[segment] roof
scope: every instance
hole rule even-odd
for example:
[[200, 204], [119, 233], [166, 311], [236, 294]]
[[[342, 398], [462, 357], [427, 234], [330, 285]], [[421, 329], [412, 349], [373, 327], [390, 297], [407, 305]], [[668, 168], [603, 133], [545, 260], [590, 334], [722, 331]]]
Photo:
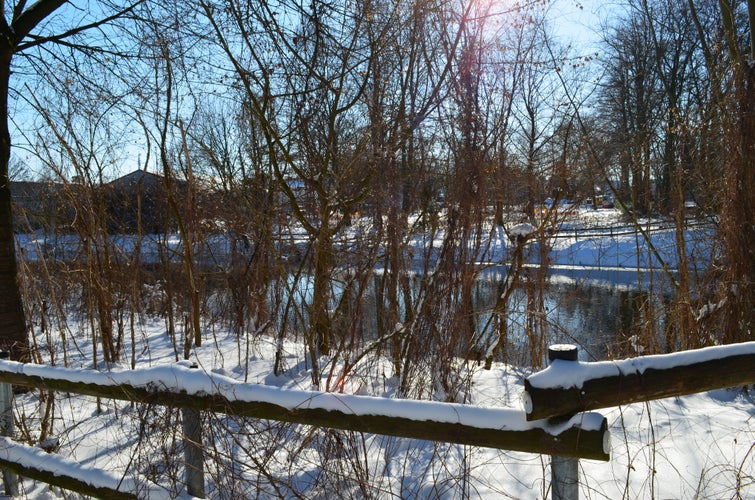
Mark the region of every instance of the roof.
[[114, 180], [108, 183], [108, 185], [118, 188], [125, 188], [132, 187], [140, 183], [143, 185], [146, 184], [153, 184], [162, 183], [164, 178], [163, 176], [139, 169]]

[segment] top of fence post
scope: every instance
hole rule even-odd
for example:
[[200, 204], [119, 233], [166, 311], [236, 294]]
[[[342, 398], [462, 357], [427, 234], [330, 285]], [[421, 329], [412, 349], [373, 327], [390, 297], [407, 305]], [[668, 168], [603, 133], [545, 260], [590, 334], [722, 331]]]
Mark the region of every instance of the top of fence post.
[[[553, 344], [548, 347], [548, 351], [549, 363], [553, 363], [555, 360], [559, 360], [571, 362], [575, 362], [578, 361], [578, 349], [576, 345], [570, 344]], [[562, 422], [566, 421], [572, 417], [575, 413], [568, 413], [568, 414], [551, 417], [549, 420], [554, 423]]]
[[578, 350], [577, 346], [570, 344], [555, 344], [548, 347], [549, 362], [553, 362], [555, 360], [574, 361], [578, 361]]

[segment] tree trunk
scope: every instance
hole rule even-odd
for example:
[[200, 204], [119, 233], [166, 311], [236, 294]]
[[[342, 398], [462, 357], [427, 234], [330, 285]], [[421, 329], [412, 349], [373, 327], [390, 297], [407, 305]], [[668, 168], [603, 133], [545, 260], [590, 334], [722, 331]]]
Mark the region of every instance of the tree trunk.
[[723, 335], [725, 343], [752, 340], [755, 320], [755, 286], [753, 274], [755, 270], [755, 252], [752, 247], [755, 236], [755, 177], [753, 173], [755, 169], [755, 65], [751, 63], [755, 55], [755, 40], [751, 40], [755, 24], [755, 0], [747, 0], [749, 18], [747, 29], [750, 39], [750, 46], [746, 49], [740, 46], [733, 6], [728, 0], [719, 0], [723, 20], [724, 32], [734, 66], [733, 70], [736, 89], [735, 100], [736, 112], [733, 137], [726, 181], [726, 201], [723, 208], [723, 229], [728, 265], [725, 294], [727, 304]]
[[331, 278], [333, 259], [332, 236], [331, 231], [328, 227], [328, 209], [323, 209], [321, 216], [322, 227], [315, 242], [313, 288], [311, 315], [312, 340], [310, 347], [316, 346], [319, 355], [326, 355], [330, 353], [331, 345], [331, 325], [329, 309], [330, 308]]
[[0, 349], [9, 350], [13, 360], [22, 361], [29, 361], [29, 343], [26, 331], [25, 319], [18, 278], [12, 214], [9, 167], [11, 144], [8, 122], [8, 100], [10, 69], [12, 54], [10, 47], [6, 44], [0, 44]]
[[755, 241], [755, 178], [755, 100], [755, 67], [746, 60], [742, 60], [742, 78], [739, 102], [740, 116], [738, 144], [733, 145], [738, 151], [730, 166], [727, 190], [728, 198], [725, 208], [725, 237], [728, 254], [729, 270], [729, 278], [727, 285], [727, 296], [728, 308], [725, 327], [724, 339], [728, 342], [752, 341], [755, 325], [755, 252], [752, 246]]

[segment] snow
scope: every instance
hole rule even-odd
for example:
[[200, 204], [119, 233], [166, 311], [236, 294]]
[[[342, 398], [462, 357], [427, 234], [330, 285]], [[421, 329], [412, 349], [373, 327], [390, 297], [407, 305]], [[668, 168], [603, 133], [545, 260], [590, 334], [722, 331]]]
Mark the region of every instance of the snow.
[[566, 429], [576, 425], [585, 430], [601, 430], [602, 416], [595, 414], [581, 415], [561, 424], [554, 425], [544, 421], [527, 422], [525, 414], [520, 410], [509, 408], [488, 408], [461, 404], [406, 400], [323, 392], [294, 390], [240, 382], [226, 376], [191, 368], [188, 362], [128, 370], [101, 372], [93, 370], [73, 370], [59, 367], [0, 361], [0, 371], [20, 374], [47, 379], [56, 379], [107, 387], [127, 386], [150, 390], [159, 390], [190, 395], [217, 396], [229, 401], [272, 404], [292, 411], [303, 408], [336, 411], [357, 416], [374, 415], [453, 424], [461, 424], [477, 428], [523, 431], [539, 427], [556, 436]]
[[[258, 338], [246, 369], [239, 364], [233, 336], [219, 337], [216, 346], [228, 346], [219, 354], [215, 346], [197, 349], [193, 361], [174, 362], [161, 323], [146, 321], [139, 326], [144, 337], [150, 340], [150, 353], [137, 361], [138, 371], [117, 367], [107, 373], [88, 369], [88, 352], [71, 351], [70, 369], [3, 362], [3, 366], [29, 375], [61, 377], [86, 383], [119, 384], [183, 390], [190, 394], [220, 394], [238, 399], [268, 401], [288, 408], [317, 407], [363, 414], [379, 414], [465, 423], [485, 428], [543, 426], [544, 422], [525, 423], [520, 401], [526, 372], [497, 362], [487, 371], [470, 362], [460, 367], [460, 373], [469, 380], [466, 404], [443, 404], [427, 401], [396, 400], [396, 380], [380, 377], [386, 367], [372, 364], [357, 367], [344, 379], [344, 393], [322, 393], [305, 389], [311, 386], [311, 371], [299, 364], [291, 365], [284, 375], [272, 376], [275, 339]], [[755, 460], [750, 449], [755, 441], [755, 401], [751, 395], [734, 388], [602, 410], [612, 435], [610, 463], [580, 460], [581, 495], [590, 498], [718, 498], [739, 492], [743, 498], [755, 496], [753, 481]], [[519, 498], [549, 497], [549, 458], [523, 453], [364, 434], [363, 457], [375, 487], [386, 495], [417, 498], [454, 498], [462, 493], [452, 470], [463, 471], [477, 498], [498, 498], [504, 493]], [[130, 407], [127, 402], [101, 401], [102, 411], [97, 411], [94, 397], [61, 395], [55, 430], [60, 439], [58, 468], [82, 478], [99, 477], [97, 485], [129, 478], [143, 489], [150, 486], [148, 498], [187, 497], [181, 488], [171, 488], [170, 467], [181, 477], [181, 454], [174, 463], [158, 467], [157, 484], [150, 483], [143, 475], [161, 461], [145, 443], [149, 436], [137, 437], [156, 409]], [[250, 463], [258, 446], [282, 457], [268, 464], [265, 472], [294, 485], [298, 493], [308, 497], [323, 493], [314, 486], [329, 467], [323, 451], [293, 428], [281, 437], [279, 427], [253, 424], [253, 420], [224, 423], [222, 429], [233, 429], [234, 439], [245, 439], [247, 426], [253, 436], [248, 458], [244, 453], [236, 459]], [[16, 396], [17, 416], [25, 415], [32, 425], [40, 404], [35, 392]], [[27, 479], [23, 484], [28, 498], [63, 498], [43, 485]], [[642, 367], [670, 366], [685, 359], [682, 355], [649, 357]], [[703, 350], [692, 355], [699, 360], [744, 350], [723, 346]], [[293, 362], [300, 358], [301, 345], [285, 342], [285, 358]], [[210, 498], [225, 497], [209, 473], [205, 475]], [[581, 425], [597, 425], [601, 415], [594, 412]], [[223, 432], [208, 449], [227, 446]], [[158, 430], [153, 436], [159, 443], [169, 430]], [[34, 461], [43, 455], [36, 451], [31, 456], [13, 458]], [[90, 467], [109, 472], [101, 476], [90, 474]], [[563, 362], [571, 366], [584, 366], [577, 362]], [[79, 339], [79, 347], [86, 346], [86, 339]], [[554, 375], [546, 369], [544, 379]], [[296, 496], [291, 489], [286, 496]]]
[[[486, 227], [481, 238], [481, 250], [476, 263], [482, 266], [506, 266], [519, 239], [526, 240], [529, 251], [525, 252], [525, 265], [536, 266], [540, 264], [539, 245], [546, 243], [549, 273], [556, 278], [595, 284], [623, 285], [637, 287], [664, 275], [662, 269], [668, 269], [673, 274], [678, 268], [676, 231], [673, 224], [661, 221], [639, 221], [642, 231], [621, 219], [621, 213], [616, 209], [593, 210], [581, 207], [559, 220], [554, 231], [548, 231], [544, 241], [532, 236], [539, 232], [530, 222], [513, 221], [505, 227]], [[182, 257], [181, 237], [173, 235], [145, 235], [139, 242], [134, 235], [110, 236], [110, 242], [119, 259], [132, 259], [138, 242], [141, 263], [161, 263], [166, 258], [177, 263]], [[86, 254], [85, 245], [76, 235], [32, 233], [16, 235], [19, 252], [26, 261], [42, 259], [80, 259]], [[709, 263], [714, 226], [704, 221], [689, 221], [683, 232], [690, 266], [695, 270]], [[253, 248], [237, 234], [219, 233], [204, 238], [194, 251], [197, 258], [221, 266], [229, 262], [233, 239], [240, 243], [236, 248], [245, 248], [252, 253]], [[446, 233], [441, 229], [432, 234], [422, 232], [411, 235], [409, 244], [417, 269], [421, 269], [421, 257], [433, 257], [425, 254], [425, 249], [441, 249]], [[339, 234], [339, 244], [348, 246], [361, 235], [370, 233], [372, 226], [371, 218], [357, 218]], [[309, 244], [312, 240], [298, 224], [279, 228], [280, 239], [291, 244], [284, 251]]]
[[520, 237], [525, 238], [536, 231], [535, 227], [528, 223], [522, 223], [514, 225], [509, 231], [509, 233], [516, 241], [516, 237]]
[[[580, 497], [594, 498], [755, 498], [755, 396], [740, 387], [611, 408], [575, 417], [568, 423], [526, 422], [521, 404], [524, 377], [536, 386], [580, 387], [589, 378], [669, 367], [741, 353], [752, 353], [752, 346], [716, 346], [695, 352], [594, 363], [555, 361], [540, 374], [496, 362], [490, 371], [460, 360], [457, 375], [463, 382], [462, 405], [398, 399], [399, 380], [391, 376], [391, 362], [380, 357], [366, 358], [347, 372], [338, 360], [321, 359], [321, 387], [337, 387], [340, 392], [312, 391], [312, 371], [301, 342], [283, 341], [282, 373], [272, 374], [278, 339], [262, 336], [243, 339], [214, 326], [204, 347], [194, 349], [191, 361], [177, 362], [163, 322], [142, 316], [137, 321], [136, 371], [116, 365], [108, 371], [92, 371], [91, 338], [69, 318], [68, 344], [47, 345], [40, 335], [40, 346], [45, 356], [67, 350], [68, 368], [2, 362], [3, 367], [29, 375], [59, 377], [78, 382], [178, 390], [191, 394], [214, 394], [231, 399], [268, 402], [290, 409], [311, 408], [467, 424], [486, 429], [546, 428], [555, 433], [576, 420], [591, 429], [607, 418], [611, 435], [611, 462], [580, 460]], [[336, 491], [346, 497], [407, 498], [544, 498], [550, 496], [549, 458], [525, 453], [358, 433], [339, 433], [303, 426], [207, 414], [203, 417], [207, 471], [205, 478], [209, 498], [330, 497]], [[47, 465], [97, 486], [134, 485], [143, 498], [189, 498], [182, 485], [181, 425], [174, 412], [158, 407], [58, 393], [55, 412], [48, 424], [60, 444], [56, 454], [11, 445], [7, 438], [0, 439], [0, 458]], [[642, 237], [615, 224], [616, 214], [600, 210], [579, 213], [578, 220], [568, 221], [551, 241], [550, 259], [559, 279], [592, 278], [616, 284], [616, 272], [629, 267], [636, 283], [638, 267], [651, 270], [659, 264]], [[45, 405], [38, 390], [16, 395], [17, 440], [31, 443], [40, 438]], [[71, 236], [18, 235], [18, 243], [26, 259], [43, 255], [71, 258], [81, 251], [79, 242]], [[491, 228], [480, 264], [506, 262], [513, 245], [502, 228]], [[656, 225], [650, 233], [651, 241], [664, 263], [675, 269], [675, 229]], [[689, 254], [705, 259], [711, 228], [691, 225], [685, 233]], [[20, 484], [25, 498], [70, 499], [70, 495], [27, 478]], [[410, 241], [417, 249], [441, 247], [443, 233], [417, 235]], [[116, 243], [126, 258], [134, 248], [134, 240], [122, 236]], [[222, 259], [225, 239], [218, 237], [211, 240], [213, 258]], [[155, 240], [144, 240], [143, 257], [157, 256]], [[180, 240], [172, 235], [166, 244], [180, 250]], [[535, 250], [527, 254], [528, 265], [537, 265]], [[590, 231], [589, 224], [605, 226], [602, 231]], [[127, 338], [122, 352], [132, 352]], [[291, 241], [306, 241], [298, 232]]]
[[751, 355], [755, 354], [755, 341], [741, 344], [714, 346], [696, 350], [668, 354], [654, 355], [611, 361], [593, 362], [589, 363], [574, 361], [555, 360], [545, 369], [533, 375], [528, 379], [531, 385], [536, 388], [582, 388], [585, 381], [621, 375], [642, 374], [648, 369], [661, 370], [721, 359], [732, 356]]
[[78, 462], [56, 455], [48, 453], [39, 448], [18, 445], [8, 438], [0, 436], [0, 460], [17, 463], [29, 468], [37, 468], [51, 472], [55, 475], [72, 477], [79, 479], [83, 482], [96, 488], [121, 489], [125, 491], [135, 491], [136, 487], [132, 479], [120, 477], [103, 470], [83, 465]]

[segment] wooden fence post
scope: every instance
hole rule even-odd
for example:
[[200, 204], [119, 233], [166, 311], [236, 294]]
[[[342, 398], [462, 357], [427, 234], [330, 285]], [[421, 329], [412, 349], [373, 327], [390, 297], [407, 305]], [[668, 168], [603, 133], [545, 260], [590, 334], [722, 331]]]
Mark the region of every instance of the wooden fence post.
[[[14, 433], [13, 400], [13, 393], [11, 383], [0, 382], [0, 435], [12, 438]], [[8, 470], [3, 470], [3, 479], [6, 495], [14, 497], [19, 495], [18, 482], [18, 477], [15, 473]], [[0, 359], [4, 360], [8, 360], [10, 356], [9, 351], [0, 351]]]
[[[204, 472], [203, 461], [203, 453], [202, 449], [203, 441], [200, 411], [193, 408], [185, 407], [182, 410], [183, 426], [183, 436], [185, 467], [185, 479], [188, 494], [194, 497], [201, 498], [205, 498]], [[198, 368], [198, 364], [192, 363], [191, 368]]]
[[[579, 496], [579, 459], [574, 457], [557, 456], [551, 455], [551, 496], [552, 500], [577, 500]], [[578, 361], [578, 350], [576, 346], [567, 344], [550, 345], [548, 350], [549, 362], [556, 360], [573, 361]], [[551, 421], [559, 421], [570, 418], [573, 415], [566, 415], [552, 418]]]

